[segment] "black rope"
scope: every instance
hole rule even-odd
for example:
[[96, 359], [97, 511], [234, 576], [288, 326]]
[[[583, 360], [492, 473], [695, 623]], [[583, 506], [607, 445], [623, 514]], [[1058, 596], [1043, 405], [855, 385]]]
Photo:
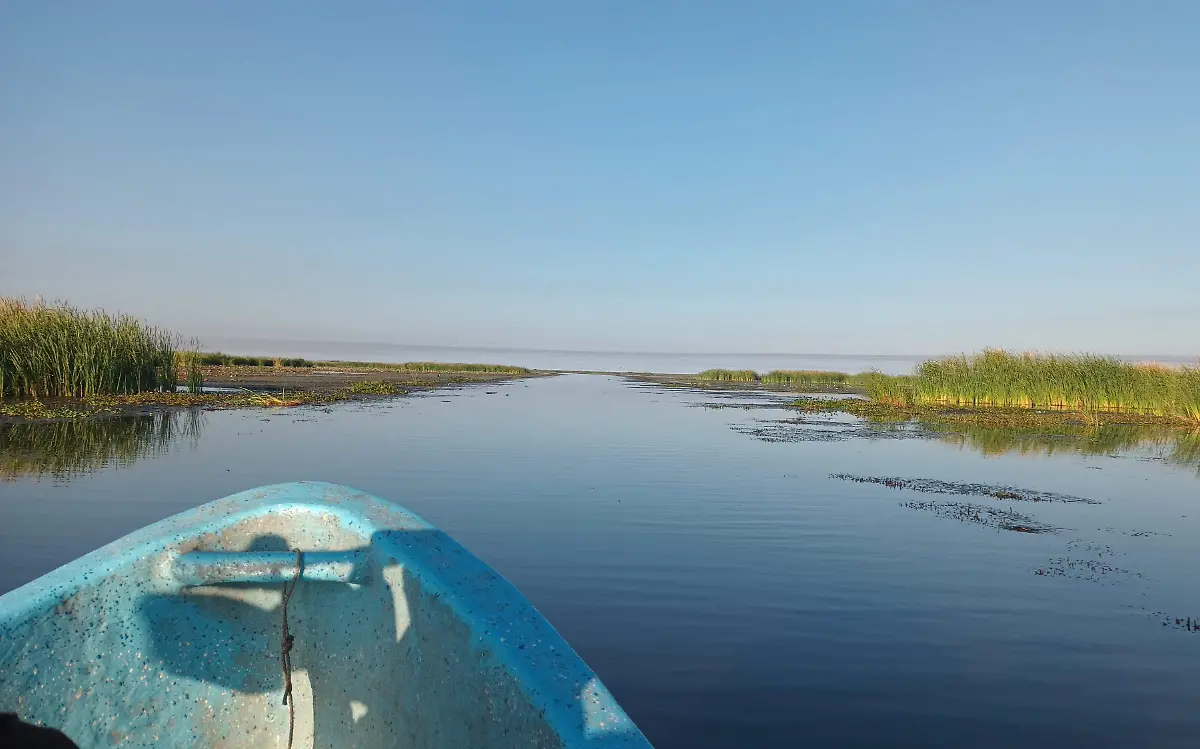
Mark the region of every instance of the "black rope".
[[294, 700], [289, 699], [292, 694], [292, 673], [291, 652], [295, 637], [290, 633], [288, 623], [288, 607], [289, 601], [294, 592], [302, 571], [302, 552], [296, 550], [296, 567], [290, 584], [285, 583], [282, 598], [282, 627], [281, 660], [285, 684], [283, 698], [283, 704], [289, 706], [289, 727], [287, 747], [291, 749], [293, 741], [295, 718], [295, 709]]

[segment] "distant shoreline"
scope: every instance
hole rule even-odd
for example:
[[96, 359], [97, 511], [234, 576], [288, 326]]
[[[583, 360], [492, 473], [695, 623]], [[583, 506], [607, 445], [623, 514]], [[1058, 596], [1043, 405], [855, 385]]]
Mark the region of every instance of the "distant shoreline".
[[[361, 350], [427, 350], [471, 352], [555, 354], [618, 356], [642, 356], [672, 358], [711, 357], [724, 359], [781, 358], [853, 359], [872, 359], [902, 361], [939, 359], [963, 352], [897, 354], [770, 351], [731, 352], [709, 351], [675, 351], [549, 348], [543, 347], [395, 343], [376, 341], [354, 342], [325, 340], [281, 339], [230, 336], [224, 337], [211, 337], [211, 347], [246, 355], [265, 350], [284, 350], [302, 353], [309, 346], [341, 348], [348, 351]], [[1171, 354], [1157, 353], [1143, 354], [1110, 353], [1101, 355], [1112, 356], [1131, 363], [1153, 363], [1200, 364], [1200, 354]], [[208, 344], [210, 338], [201, 337]]]

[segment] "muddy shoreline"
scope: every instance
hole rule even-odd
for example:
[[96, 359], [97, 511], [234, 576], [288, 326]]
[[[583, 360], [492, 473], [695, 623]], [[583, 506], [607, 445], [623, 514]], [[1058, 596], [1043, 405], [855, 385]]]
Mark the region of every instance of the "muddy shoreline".
[[296, 390], [322, 394], [333, 394], [360, 382], [385, 382], [403, 390], [430, 389], [452, 385], [496, 382], [554, 375], [549, 371], [531, 371], [527, 373], [437, 372], [417, 372], [383, 368], [326, 366], [297, 368], [238, 366], [214, 366], [202, 368], [205, 387], [242, 389], [259, 392], [279, 392], [285, 390]]
[[[352, 401], [371, 401], [402, 396], [412, 392], [494, 383], [556, 375], [548, 371], [532, 371], [519, 373], [449, 372], [417, 372], [371, 367], [297, 367], [213, 366], [203, 368], [204, 388], [217, 390], [198, 394], [149, 392], [126, 396], [100, 396], [80, 399], [72, 398], [0, 401], [0, 424], [43, 422], [145, 415], [160, 411], [193, 408], [208, 410], [274, 408]], [[354, 389], [364, 385], [372, 386], [363, 392]]]

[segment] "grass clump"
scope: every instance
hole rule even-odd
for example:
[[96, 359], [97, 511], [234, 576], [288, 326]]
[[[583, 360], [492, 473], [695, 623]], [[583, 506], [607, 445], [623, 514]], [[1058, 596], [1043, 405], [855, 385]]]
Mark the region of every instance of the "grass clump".
[[347, 389], [349, 393], [357, 395], [395, 395], [400, 391], [394, 384], [384, 381], [360, 381], [354, 383]]
[[203, 392], [203, 382], [202, 359], [206, 355], [196, 350], [194, 344], [192, 349], [178, 353], [176, 357], [176, 363], [177, 371], [183, 369], [187, 392], [197, 394]]
[[759, 381], [759, 376], [754, 370], [707, 369], [696, 375], [697, 379], [708, 381], [725, 382], [755, 382]]
[[816, 370], [775, 370], [761, 375], [753, 370], [707, 369], [694, 376], [696, 380], [711, 382], [752, 383], [789, 387], [820, 388], [824, 387], [839, 388], [853, 385], [855, 376], [841, 372]]
[[916, 382], [914, 377], [889, 375], [874, 371], [854, 375], [854, 383], [861, 388], [864, 393], [876, 403], [902, 408], [916, 406]]
[[200, 364], [207, 366], [244, 366], [267, 367], [308, 368], [313, 367], [313, 362], [302, 358], [287, 358], [263, 356], [235, 356], [217, 352], [198, 353]]
[[86, 311], [66, 305], [52, 306], [37, 302], [31, 304], [19, 299], [0, 298], [0, 395], [37, 398], [80, 397], [113, 393], [132, 393], [175, 389], [175, 340], [170, 333], [126, 315], [111, 315], [101, 310]]
[[845, 386], [851, 377], [845, 373], [833, 371], [807, 370], [773, 370], [760, 378], [762, 382], [772, 384], [815, 386]]

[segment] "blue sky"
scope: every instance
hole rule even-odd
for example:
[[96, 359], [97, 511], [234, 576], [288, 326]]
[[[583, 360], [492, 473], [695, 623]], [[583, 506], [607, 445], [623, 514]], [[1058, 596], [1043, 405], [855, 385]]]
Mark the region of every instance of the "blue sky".
[[1200, 2], [1123, 2], [450, 2], [423, 3], [9, 3], [0, 22], [0, 293], [55, 298], [134, 313], [191, 335], [608, 350], [747, 352], [936, 353], [994, 347], [1195, 355], [1200, 317]]

